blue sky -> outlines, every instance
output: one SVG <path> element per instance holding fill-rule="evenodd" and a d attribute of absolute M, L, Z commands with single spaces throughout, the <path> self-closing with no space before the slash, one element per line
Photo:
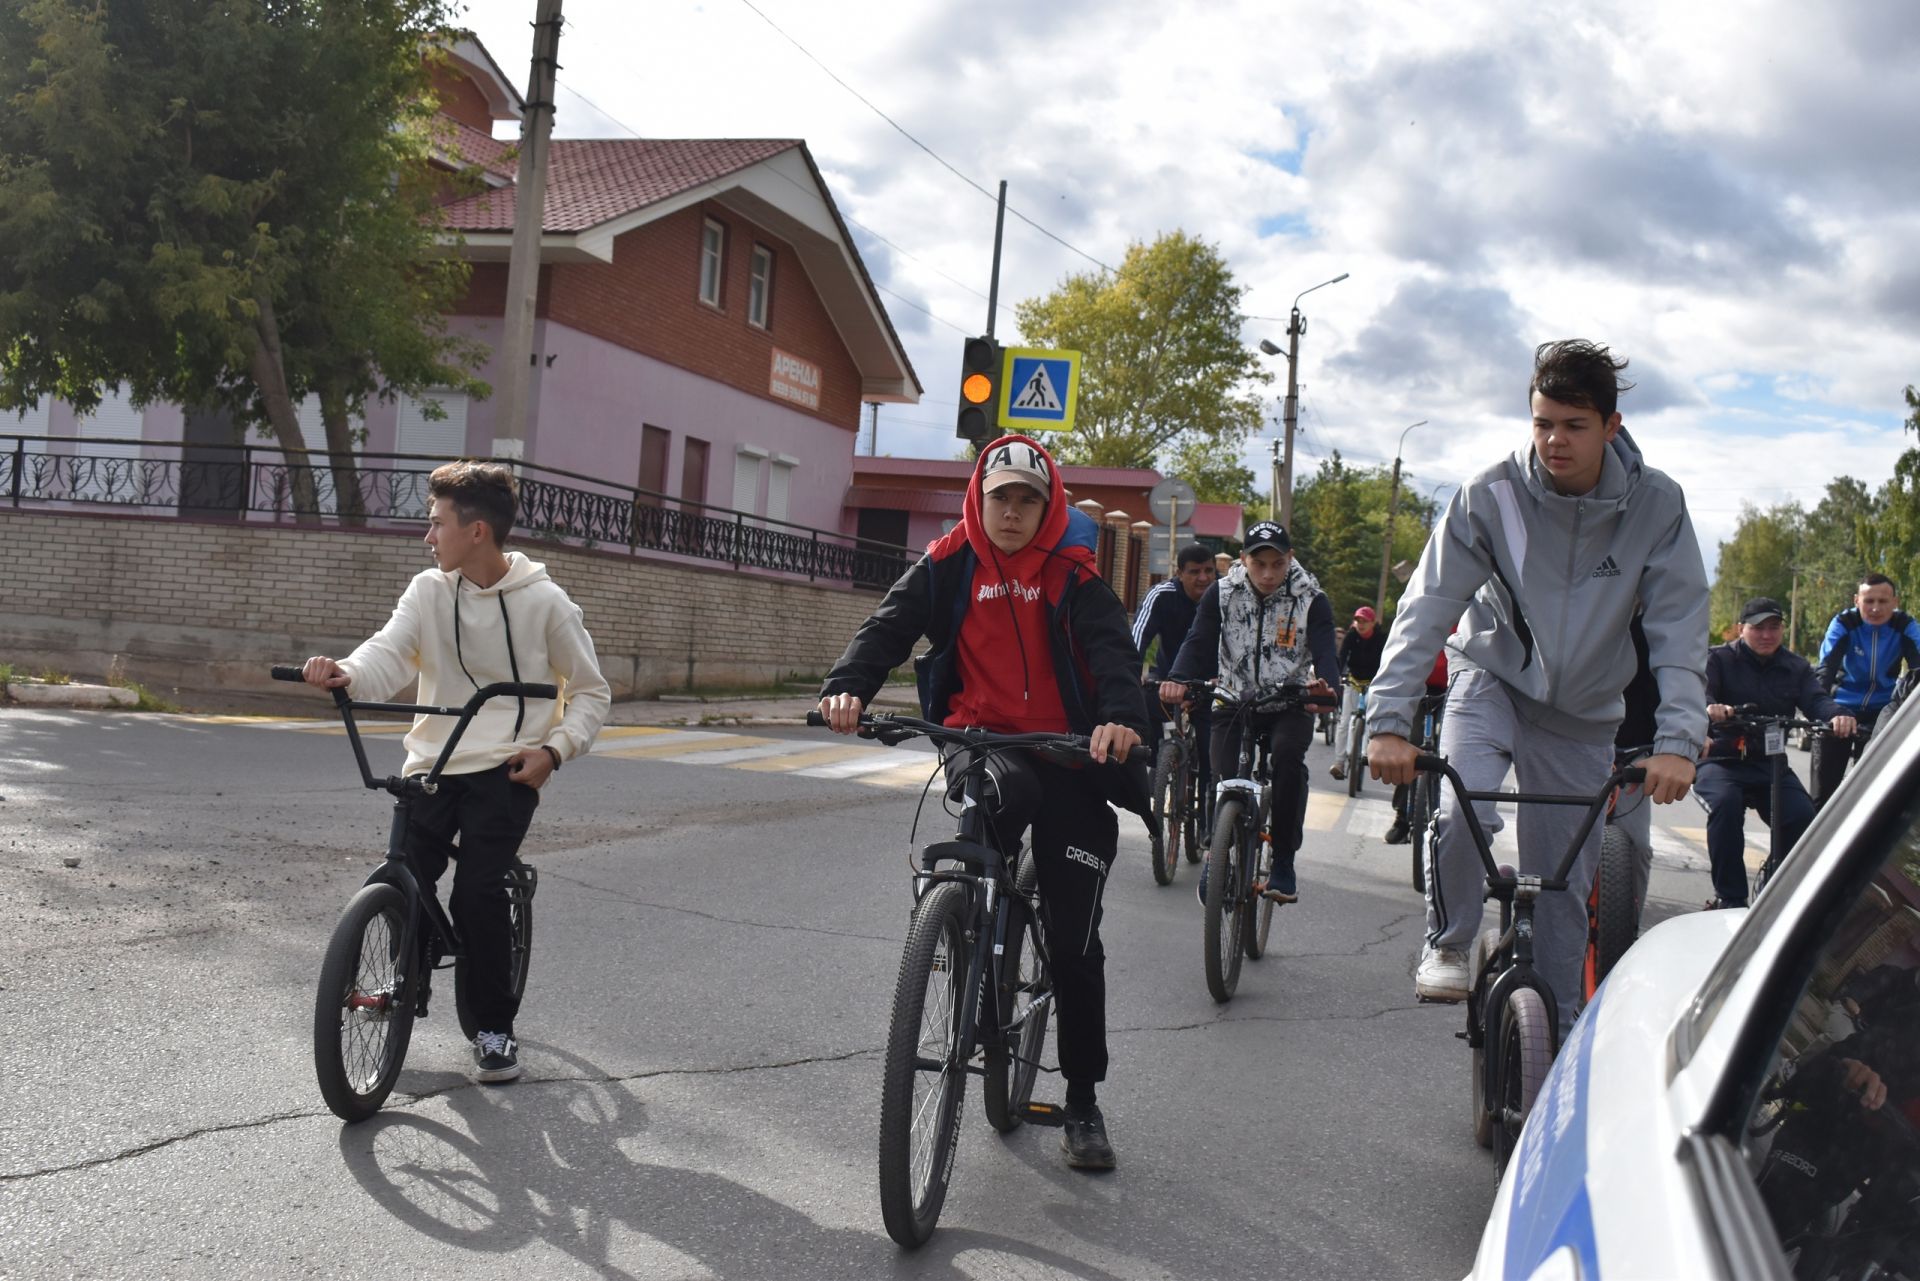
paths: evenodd
<path fill-rule="evenodd" d="M 1007 178 L 1011 203 L 1073 247 L 1009 219 L 1002 304 L 1048 291 L 1067 273 L 1119 261 L 1128 242 L 1179 228 L 1218 244 L 1244 285 L 1251 317 L 1284 317 L 1296 293 L 1346 271 L 1351 279 L 1306 297 L 1300 471 L 1335 448 L 1359 462 L 1387 461 L 1407 423 L 1406 464 L 1422 487 L 1456 482 L 1525 442 L 1529 354 L 1537 342 L 1574 335 L 1605 341 L 1633 361 L 1622 413 L 1650 460 L 1686 485 L 1709 564 L 1744 500 L 1814 502 L 1836 474 L 1880 482 L 1903 447 L 1901 390 L 1920 368 L 1920 27 L 1907 7 L 1873 0 L 1697 6 L 1627 0 L 1461 6 L 1058 0 L 1052 4 L 753 0 L 760 11 L 954 167 L 987 186 Z M 861 247 L 928 392 L 922 404 L 881 410 L 882 452 L 949 458 L 961 340 L 983 324 L 993 207 L 831 79 L 742 0 L 639 6 L 619 0 L 567 0 L 559 117 L 562 136 L 804 136 L 843 211 L 906 252 L 862 236 Z M 482 0 L 466 18 L 511 76 L 524 79 L 532 0 Z M 1284 321 L 1251 319 L 1244 336 L 1284 342 Z M 1247 443 L 1247 462 L 1264 479 L 1271 435 Z M 1001 312 L 1001 336 L 1018 336 L 1010 309 Z"/>

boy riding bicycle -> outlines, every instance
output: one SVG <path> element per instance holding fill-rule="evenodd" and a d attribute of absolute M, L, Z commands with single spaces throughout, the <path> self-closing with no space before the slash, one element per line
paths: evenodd
<path fill-rule="evenodd" d="M 1216 678 L 1241 695 L 1280 683 L 1305 683 L 1312 694 L 1327 696 L 1338 673 L 1330 606 L 1315 580 L 1294 558 L 1290 537 L 1279 524 L 1263 520 L 1248 529 L 1240 561 L 1202 597 L 1196 618 L 1160 696 L 1168 702 L 1185 697 L 1185 682 Z M 1304 708 L 1259 720 L 1254 727 L 1268 734 L 1273 793 L 1269 830 L 1273 843 L 1273 872 L 1262 894 L 1282 904 L 1298 901 L 1295 856 L 1303 838 L 1308 782 L 1305 755 L 1313 733 L 1313 714 Z M 1224 717 L 1213 725 L 1211 755 L 1223 771 L 1240 756 L 1238 719 Z M 1304 682 L 1309 661 L 1318 674 L 1316 681 Z M 1196 888 L 1205 904 L 1206 871 Z"/>
<path fill-rule="evenodd" d="M 1032 440 L 1008 435 L 983 450 L 968 488 L 960 526 L 930 545 L 860 628 L 825 680 L 818 710 L 836 732 L 853 733 L 862 710 L 923 635 L 932 645 L 915 663 L 924 716 L 945 725 L 1008 732 L 1090 733 L 1093 768 L 1072 768 L 1029 753 L 996 752 L 987 765 L 994 796 L 989 822 L 1000 850 L 1012 853 L 1030 826 L 1043 922 L 1051 945 L 1060 1070 L 1067 1083 L 1062 1147 L 1070 1167 L 1111 1170 L 1116 1162 L 1096 1096 L 1108 1066 L 1101 897 L 1117 851 L 1118 829 L 1109 801 L 1148 817 L 1147 778 L 1140 766 L 1107 767 L 1139 744 L 1148 716 L 1124 608 L 1093 566 L 1098 529 L 1069 505 L 1053 458 Z M 949 756 L 950 781 L 968 764 L 963 753 Z"/>
<path fill-rule="evenodd" d="M 1354 611 L 1353 620 L 1338 644 L 1337 661 L 1345 681 L 1337 714 L 1333 761 L 1329 771 L 1336 780 L 1346 778 L 1349 736 L 1356 731 L 1353 722 L 1361 704 L 1362 692 L 1377 673 L 1386 640 L 1386 633 L 1378 628 L 1376 614 L 1371 606 L 1361 605 Z"/>
<path fill-rule="evenodd" d="M 1370 693 L 1369 756 L 1374 777 L 1396 784 L 1413 781 L 1418 750 L 1407 740 L 1432 654 L 1457 618 L 1460 629 L 1446 641 L 1451 675 L 1440 748 L 1470 791 L 1495 790 L 1513 767 L 1523 793 L 1589 792 L 1610 775 L 1623 694 L 1636 665 L 1628 627 L 1640 603 L 1659 697 L 1654 753 L 1644 761 L 1646 795 L 1663 804 L 1686 795 L 1705 736 L 1704 676 L 1709 593 L 1700 552 L 1679 486 L 1643 462 L 1616 412 L 1623 362 L 1598 345 L 1570 339 L 1538 347 L 1531 387 L 1532 445 L 1473 478 L 1454 496 L 1422 555 Z M 1415 981 L 1417 997 L 1456 1002 L 1468 996 L 1467 948 L 1481 925 L 1484 871 L 1451 789 L 1442 791 L 1433 874 L 1427 878 L 1428 933 Z M 1602 835 L 1596 824 L 1573 866 L 1567 892 L 1543 895 L 1537 908 L 1539 969 L 1551 985 L 1564 1023 L 1578 1010 L 1588 894 Z M 1550 875 L 1585 817 L 1570 808 L 1521 805 L 1518 818 L 1521 871 Z M 1502 827 L 1492 803 L 1480 802 L 1477 815 L 1490 835 Z"/>
<path fill-rule="evenodd" d="M 430 511 L 426 536 L 437 566 L 415 576 L 385 626 L 342 660 L 315 655 L 302 668 L 306 682 L 327 689 L 346 687 L 362 702 L 390 699 L 418 678 L 421 704 L 458 704 L 486 684 L 508 681 L 559 685 L 559 701 L 495 699 L 479 712 L 444 769 L 435 795 L 416 798 L 406 838 L 430 886 L 452 860 L 457 864 L 450 913 L 467 946 L 473 1011 L 479 1031 L 473 1045 L 477 1080 L 500 1083 L 520 1076 L 510 969 L 512 945 L 507 876 L 539 802 L 539 790 L 563 762 L 589 751 L 611 704 L 580 610 L 539 564 L 502 548 L 517 515 L 516 483 L 509 468 L 493 464 L 457 462 L 438 467 L 429 478 Z M 422 715 L 406 736 L 405 776 L 428 773 L 445 743 L 449 718 Z"/>

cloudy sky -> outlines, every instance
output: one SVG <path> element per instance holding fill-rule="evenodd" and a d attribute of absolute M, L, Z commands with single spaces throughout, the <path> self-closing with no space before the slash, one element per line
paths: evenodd
<path fill-rule="evenodd" d="M 953 167 L 987 188 L 1006 178 L 1011 206 L 1059 239 L 1009 218 L 999 334 L 1017 337 L 1011 302 L 1050 290 L 1064 274 L 1120 261 L 1128 242 L 1179 228 L 1217 244 L 1248 287 L 1246 340 L 1283 343 L 1294 295 L 1344 271 L 1351 277 L 1303 299 L 1301 471 L 1335 450 L 1360 463 L 1390 461 L 1403 426 L 1412 484 L 1441 490 L 1525 441 L 1530 350 L 1543 339 L 1582 335 L 1612 344 L 1639 383 L 1621 407 L 1648 460 L 1685 484 L 1710 565 L 1742 502 L 1817 501 L 1828 479 L 1847 473 L 1877 486 L 1902 448 L 1903 390 L 1920 372 L 1920 23 L 1903 0 L 1750 1 L 1697 5 L 1635 0 L 1483 0 L 1475 5 L 1238 3 L 801 0 L 565 0 L 559 136 L 798 137 L 806 139 L 856 237 L 927 391 L 922 404 L 881 410 L 881 452 L 950 458 L 960 341 L 984 326 L 994 207 L 834 80 L 770 22 Z M 534 0 L 470 0 L 466 21 L 523 88 Z M 1264 490 L 1270 434 L 1247 451 Z"/>

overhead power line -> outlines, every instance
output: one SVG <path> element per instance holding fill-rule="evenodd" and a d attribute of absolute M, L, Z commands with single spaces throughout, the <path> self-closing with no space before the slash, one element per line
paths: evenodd
<path fill-rule="evenodd" d="M 989 200 L 998 203 L 998 195 L 959 169 L 910 132 L 836 73 L 819 58 L 777 24 L 750 0 L 740 0 L 744 5 L 847 92 L 905 138 L 957 178 Z M 1120 277 L 1123 273 L 1072 243 L 1009 204 L 1006 212 L 1056 243 L 1110 273 Z"/>

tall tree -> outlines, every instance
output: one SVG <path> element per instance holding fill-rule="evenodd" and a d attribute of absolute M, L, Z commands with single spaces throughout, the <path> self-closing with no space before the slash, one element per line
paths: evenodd
<path fill-rule="evenodd" d="M 1907 449 L 1895 463 L 1893 473 L 1876 494 L 1876 512 L 1858 523 L 1861 549 L 1868 568 L 1887 574 L 1907 594 L 1920 596 L 1920 447 Z M 1920 393 L 1911 385 L 1905 389 L 1905 399 L 1910 412 L 1904 427 L 1920 436 Z"/>
<path fill-rule="evenodd" d="M 1711 626 L 1716 636 L 1730 635 L 1736 626 L 1741 605 L 1748 598 L 1765 594 L 1785 604 L 1792 597 L 1794 560 L 1799 540 L 1802 514 L 1798 505 L 1790 502 L 1766 509 L 1744 503 L 1733 536 L 1720 543 L 1716 579 L 1711 591 Z"/>
<path fill-rule="evenodd" d="M 429 172 L 432 46 L 449 19 L 446 0 L 275 0 L 212 6 L 196 0 L 28 0 L 0 8 L 0 408 L 58 395 L 87 410 L 117 384 L 139 405 L 156 400 L 229 407 L 291 451 L 306 448 L 296 406 L 310 392 L 319 395 L 343 495 L 353 492 L 348 422 L 370 396 L 449 385 L 485 393 L 472 376 L 485 352 L 444 332 L 443 312 L 465 286 L 465 264 L 437 250 L 436 200 L 445 186 Z M 293 469 L 295 510 L 316 510 L 311 472 Z"/>
<path fill-rule="evenodd" d="M 1336 621 L 1343 625 L 1357 607 L 1373 604 L 1377 593 L 1392 479 L 1386 467 L 1353 468 L 1336 452 L 1295 488 L 1291 536 L 1301 564 L 1316 576 L 1334 609 Z M 1417 560 L 1436 514 L 1432 502 L 1409 488 L 1403 472 L 1390 564 Z M 1389 615 L 1395 610 L 1405 584 L 1389 573 L 1386 604 Z"/>
<path fill-rule="evenodd" d="M 1016 311 L 1024 338 L 1034 346 L 1073 349 L 1083 352 L 1075 430 L 1057 443 L 1061 461 L 1119 467 L 1159 467 L 1190 481 L 1204 501 L 1244 501 L 1251 496 L 1252 474 L 1238 461 L 1241 445 L 1261 423 L 1260 387 L 1272 379 L 1241 339 L 1243 290 L 1215 246 L 1177 230 L 1129 247 L 1118 272 L 1069 275 L 1052 293 L 1017 304 Z"/>

